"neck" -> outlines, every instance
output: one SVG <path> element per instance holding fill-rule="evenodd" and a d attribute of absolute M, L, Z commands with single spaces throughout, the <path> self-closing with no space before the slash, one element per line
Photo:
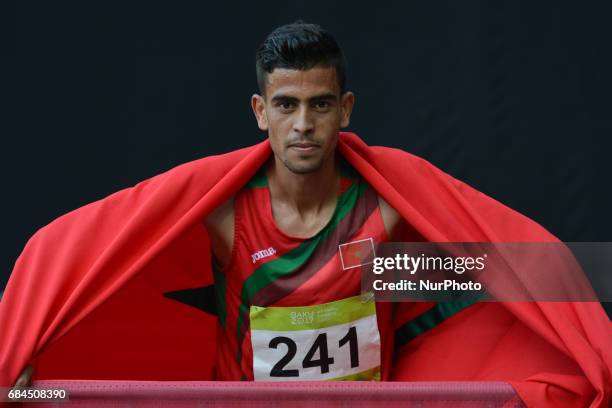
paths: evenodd
<path fill-rule="evenodd" d="M 314 172 L 305 174 L 297 174 L 292 172 L 286 167 L 282 161 L 275 157 L 268 170 L 268 177 L 272 198 L 292 207 L 298 212 L 302 214 L 309 213 L 318 213 L 325 205 L 331 201 L 335 202 L 337 198 L 337 191 L 339 183 L 339 172 L 336 166 L 336 157 L 332 156 L 330 159 L 325 161 L 320 169 Z"/>

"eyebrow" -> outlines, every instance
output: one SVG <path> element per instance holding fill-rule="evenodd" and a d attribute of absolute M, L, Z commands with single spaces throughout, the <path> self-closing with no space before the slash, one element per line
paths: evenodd
<path fill-rule="evenodd" d="M 329 94 L 324 94 L 315 96 L 309 99 L 310 101 L 329 100 L 335 100 L 337 96 L 331 93 L 327 93 Z"/>
<path fill-rule="evenodd" d="M 270 100 L 273 102 L 292 102 L 296 103 L 300 100 L 297 98 L 292 96 L 281 94 L 275 96 Z M 326 93 L 328 94 L 323 94 L 314 96 L 309 98 L 309 102 L 315 101 L 328 100 L 335 100 L 337 96 L 331 93 Z"/>

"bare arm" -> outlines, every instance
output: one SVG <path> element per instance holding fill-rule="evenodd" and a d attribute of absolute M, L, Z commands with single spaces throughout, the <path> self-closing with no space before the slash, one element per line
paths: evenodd
<path fill-rule="evenodd" d="M 379 204 L 383 221 L 387 235 L 390 241 L 400 241 L 401 239 L 403 229 L 405 226 L 405 221 L 401 217 L 382 197 L 378 196 Z"/>
<path fill-rule="evenodd" d="M 204 223 L 210 238 L 212 250 L 214 256 L 219 267 L 223 268 L 227 266 L 231 258 L 234 238 L 234 220 L 233 197 L 220 206 L 207 217 Z"/>

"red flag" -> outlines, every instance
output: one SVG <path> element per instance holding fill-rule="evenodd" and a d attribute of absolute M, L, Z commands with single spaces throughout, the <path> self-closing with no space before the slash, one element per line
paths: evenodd
<path fill-rule="evenodd" d="M 37 358 L 37 378 L 96 378 L 177 380 L 210 378 L 215 344 L 215 319 L 211 314 L 176 301 L 176 293 L 192 293 L 211 285 L 210 250 L 201 219 L 244 185 L 271 154 L 267 140 L 250 148 L 189 163 L 65 215 L 39 231 L 26 246 L 16 264 L 0 305 L 0 386 L 12 384 L 25 364 Z M 398 380 L 509 380 L 529 406 L 605 406 L 610 402 L 612 326 L 598 303 L 490 303 L 447 311 L 442 305 L 402 304 L 396 325 L 399 331 L 425 317 L 438 316 L 439 324 L 414 334 L 400 349 L 392 374 Z M 344 132 L 339 139 L 340 153 L 425 241 L 532 242 L 556 240 L 539 225 L 447 175 L 425 161 L 400 150 L 365 145 L 357 136 Z"/>

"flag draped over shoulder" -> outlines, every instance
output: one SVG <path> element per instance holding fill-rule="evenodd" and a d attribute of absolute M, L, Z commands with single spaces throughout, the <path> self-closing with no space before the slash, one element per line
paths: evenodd
<path fill-rule="evenodd" d="M 209 289 L 213 282 L 208 238 L 202 223 L 205 216 L 239 190 L 271 155 L 268 141 L 251 147 L 190 162 L 58 218 L 32 236 L 16 263 L 0 305 L 0 387 L 12 384 L 26 364 L 34 362 L 36 378 L 80 378 L 158 380 L 204 380 L 212 378 L 217 320 L 198 299 L 198 295 L 215 296 Z M 390 379 L 407 381 L 498 380 L 510 382 L 528 406 L 607 406 L 611 399 L 612 325 L 599 303 L 482 303 L 456 310 L 434 327 L 418 332 L 400 345 Z M 338 149 L 345 158 L 424 240 L 435 242 L 548 242 L 557 240 L 536 223 L 448 175 L 423 160 L 400 150 L 367 146 L 354 134 L 341 132 Z M 397 316 L 396 329 L 401 332 L 427 314 L 445 315 L 441 305 L 421 303 L 401 306 Z M 192 299 L 192 307 L 176 301 L 178 295 Z"/>

